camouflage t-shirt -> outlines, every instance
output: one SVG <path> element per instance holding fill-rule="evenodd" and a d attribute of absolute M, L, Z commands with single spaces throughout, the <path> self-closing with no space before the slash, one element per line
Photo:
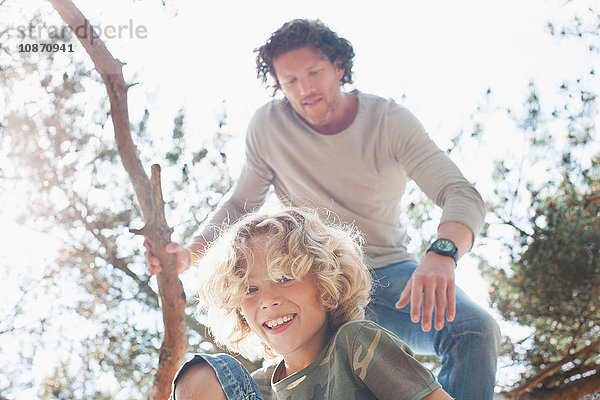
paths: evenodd
<path fill-rule="evenodd" d="M 273 382 L 274 373 L 283 364 L 273 365 L 255 371 L 252 375 L 258 385 L 265 400 L 322 400 L 361 400 L 365 399 L 416 400 L 424 397 L 440 386 L 430 371 L 412 357 L 412 351 L 397 336 L 372 322 L 362 320 L 346 323 L 340 328 L 314 361 L 304 369 L 277 382 Z"/>

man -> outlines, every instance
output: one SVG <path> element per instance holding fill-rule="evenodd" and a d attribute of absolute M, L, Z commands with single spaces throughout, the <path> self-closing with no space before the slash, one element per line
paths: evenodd
<path fill-rule="evenodd" d="M 454 272 L 457 260 L 471 248 L 475 236 L 482 227 L 485 210 L 481 197 L 450 160 L 430 139 L 419 122 L 408 110 L 392 101 L 357 91 L 343 93 L 341 85 L 352 82 L 351 71 L 354 53 L 351 45 L 318 20 L 293 20 L 283 25 L 257 52 L 257 75 L 266 83 L 270 82 L 274 94 L 281 90 L 286 98 L 269 102 L 257 111 L 249 125 L 246 141 L 246 161 L 236 185 L 221 204 L 199 236 L 187 247 L 172 243 L 167 246 L 167 251 L 175 253 L 180 273 L 195 257 L 201 257 L 204 248 L 214 237 L 214 228 L 233 221 L 263 204 L 268 189 L 272 184 L 278 197 L 289 206 L 315 206 L 326 210 L 344 222 L 355 224 L 365 236 L 365 249 L 377 286 L 366 316 L 395 333 L 418 353 L 439 355 L 442 365 L 438 380 L 450 395 L 458 399 L 492 399 L 499 342 L 498 326 L 491 316 L 477 306 L 455 285 Z M 414 180 L 425 193 L 443 209 L 437 239 L 418 265 L 406 251 L 404 230 L 400 223 L 399 202 L 409 178 Z M 151 273 L 160 273 L 160 265 L 147 244 Z"/>

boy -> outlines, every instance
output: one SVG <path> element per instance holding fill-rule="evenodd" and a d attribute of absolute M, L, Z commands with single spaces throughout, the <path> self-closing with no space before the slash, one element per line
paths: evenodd
<path fill-rule="evenodd" d="M 339 227 L 323 222 L 314 210 L 289 208 L 271 215 L 250 214 L 233 225 L 213 244 L 202 260 L 199 270 L 201 275 L 200 304 L 207 308 L 210 326 L 217 341 L 234 351 L 249 355 L 261 345 L 266 356 L 282 355 L 280 363 L 254 371 L 251 378 L 236 360 L 226 355 L 197 356 L 183 366 L 174 381 L 173 398 L 177 400 L 210 398 L 215 399 L 434 399 L 450 399 L 430 372 L 409 355 L 410 350 L 394 335 L 372 322 L 362 320 L 371 289 L 370 273 L 363 261 L 359 235 L 353 229 Z"/>

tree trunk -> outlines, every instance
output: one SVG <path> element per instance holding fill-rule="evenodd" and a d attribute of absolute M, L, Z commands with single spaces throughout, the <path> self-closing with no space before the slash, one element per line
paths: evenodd
<path fill-rule="evenodd" d="M 553 363 L 549 365 L 544 369 L 522 383 L 516 388 L 507 393 L 518 399 L 524 399 L 525 394 L 529 389 L 534 388 L 545 379 L 560 371 L 563 366 L 564 365 L 578 359 L 585 359 L 594 354 L 600 351 L 600 339 L 586 347 L 572 354 L 568 355 L 561 360 Z M 591 393 L 599 389 L 597 386 L 594 391 L 582 394 L 582 396 Z M 555 390 L 550 393 L 556 393 L 560 390 Z M 575 381 L 575 383 L 582 381 L 581 379 Z M 566 387 L 570 385 L 568 384 L 563 386 Z"/>
<path fill-rule="evenodd" d="M 522 394 L 516 399 L 521 400 L 578 400 L 587 395 L 600 391 L 600 375 L 599 373 L 570 382 L 559 387 L 558 389 L 550 391 L 536 391 Z"/>
<path fill-rule="evenodd" d="M 160 183 L 160 166 L 152 165 L 152 175 L 149 179 L 137 155 L 137 150 L 131 136 L 127 102 L 127 91 L 130 86 L 125 83 L 122 72 L 123 63 L 113 58 L 86 18 L 70 0 L 49 0 L 64 21 L 68 24 L 85 48 L 106 86 L 111 106 L 111 113 L 119 155 L 133 185 L 141 209 L 145 224 L 144 228 L 134 232 L 142 234 L 150 241 L 163 267 L 163 271 L 158 278 L 159 293 L 165 331 L 159 354 L 159 362 L 150 399 L 169 399 L 172 379 L 182 362 L 188 345 L 185 318 L 186 301 L 183 286 L 176 272 L 174 256 L 161 250 L 170 240 L 172 229 L 167 225 L 164 212 L 164 203 Z"/>
<path fill-rule="evenodd" d="M 508 393 L 509 398 L 521 400 L 536 399 L 544 399 L 577 400 L 586 395 L 600 391 L 600 375 L 599 373 L 572 381 L 562 385 L 555 390 L 533 389 L 547 378 L 552 376 L 560 371 L 564 365 L 578 359 L 584 360 L 600 351 L 600 340 L 572 354 L 568 355 L 561 360 L 551 364 L 534 376 L 530 378 Z"/>

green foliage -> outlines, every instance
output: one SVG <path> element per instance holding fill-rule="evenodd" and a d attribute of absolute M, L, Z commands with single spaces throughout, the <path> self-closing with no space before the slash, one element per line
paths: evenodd
<path fill-rule="evenodd" d="M 575 79 L 569 78 L 556 90 L 561 99 L 549 101 L 542 96 L 534 83 L 530 83 L 528 96 L 521 108 L 504 108 L 505 114 L 519 131 L 519 137 L 514 140 L 514 152 L 496 161 L 492 177 L 495 187 L 493 196 L 488 199 L 491 221 L 486 230 L 484 243 L 500 242 L 510 257 L 509 266 L 505 267 L 481 254 L 481 270 L 490 281 L 490 302 L 506 320 L 531 328 L 532 335 L 517 342 L 504 341 L 504 353 L 514 366 L 521 365 L 524 378 L 538 373 L 551 363 L 588 346 L 600 336 L 600 210 L 597 203 L 584 210 L 584 198 L 600 195 L 600 150 L 598 136 L 599 103 L 596 92 L 600 81 L 591 67 L 587 75 Z M 565 366 L 557 373 L 546 378 L 536 389 L 553 390 L 566 383 L 600 371 L 600 357 L 596 354 Z M 560 30 L 563 38 L 572 34 L 589 42 L 591 52 L 597 52 L 600 32 L 585 31 L 582 21 L 600 21 L 600 12 L 589 8 L 588 15 L 575 18 L 570 25 Z M 486 129 L 477 120 L 476 124 L 484 133 Z M 557 29 L 551 24 L 553 34 Z"/>
<path fill-rule="evenodd" d="M 553 361 L 557 361 L 574 350 L 583 348 L 600 335 L 600 250 L 600 207 L 594 206 L 588 211 L 583 210 L 581 196 L 569 181 L 565 181 L 558 189 L 556 195 L 538 201 L 533 219 L 534 223 L 533 234 L 525 239 L 529 242 L 517 263 L 512 263 L 510 271 L 498 270 L 491 282 L 491 301 L 504 318 L 535 329 L 533 345 L 527 353 L 527 361 L 539 368 Z"/>

